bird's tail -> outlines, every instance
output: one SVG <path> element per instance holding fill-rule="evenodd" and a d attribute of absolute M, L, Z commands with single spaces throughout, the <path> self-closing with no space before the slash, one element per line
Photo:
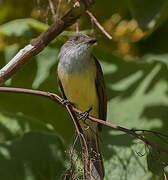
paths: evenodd
<path fill-rule="evenodd" d="M 85 180 L 103 180 L 104 176 L 104 169 L 102 157 L 100 147 L 98 133 L 93 132 L 90 128 L 89 132 L 89 134 L 87 129 L 87 133 L 84 133 L 85 142 L 86 146 L 84 149 L 84 170 Z"/>

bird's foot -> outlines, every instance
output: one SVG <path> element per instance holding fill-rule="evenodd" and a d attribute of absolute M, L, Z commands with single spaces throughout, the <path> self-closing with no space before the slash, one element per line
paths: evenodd
<path fill-rule="evenodd" d="M 61 101 L 63 105 L 71 104 L 71 103 L 68 99 L 64 99 Z"/>
<path fill-rule="evenodd" d="M 67 99 L 62 99 L 61 103 L 64 105 L 69 104 L 69 100 Z"/>
<path fill-rule="evenodd" d="M 66 106 L 67 105 L 71 105 L 69 106 L 75 107 L 74 103 L 73 103 L 67 99 L 63 99 L 61 102 L 62 104 Z"/>
<path fill-rule="evenodd" d="M 85 119 L 88 117 L 90 112 L 93 108 L 91 106 L 87 111 L 80 113 L 80 117 L 79 120 L 84 118 Z"/>

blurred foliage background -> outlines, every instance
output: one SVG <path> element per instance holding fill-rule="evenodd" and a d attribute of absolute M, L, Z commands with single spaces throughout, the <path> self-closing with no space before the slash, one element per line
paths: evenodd
<path fill-rule="evenodd" d="M 64 32 L 31 61 L 18 73 L 5 83 L 6 86 L 30 88 L 59 93 L 58 88 L 56 75 L 57 57 L 59 50 L 68 35 L 74 33 L 77 27 L 83 32 L 96 37 L 99 43 L 94 49 L 94 55 L 100 60 L 103 70 L 107 89 L 108 103 L 108 121 L 128 128 L 147 129 L 155 130 L 168 134 L 168 48 L 167 44 L 168 40 L 168 0 L 97 0 L 91 11 L 104 28 L 114 38 L 110 40 L 93 24 L 87 14 L 81 17 L 78 22 Z M 20 94 L 0 93 L 0 178 L 6 180 L 50 180 L 61 179 L 70 165 L 66 151 L 70 148 L 74 138 L 74 129 L 71 121 L 66 111 L 55 103 L 41 97 Z M 159 154 L 131 136 L 105 127 L 102 134 L 102 145 L 105 169 L 105 180 L 163 180 L 163 166 L 167 170 L 168 160 L 168 155 L 163 153 Z M 21 48 L 28 44 L 42 32 L 53 22 L 53 18 L 48 0 L 0 0 L 0 68 L 4 66 L 18 51 Z M 52 0 L 57 14 L 57 18 L 62 17 L 72 5 L 74 1 L 62 0 Z M 145 132 L 144 136 L 161 146 L 168 148 L 168 140 Z"/>

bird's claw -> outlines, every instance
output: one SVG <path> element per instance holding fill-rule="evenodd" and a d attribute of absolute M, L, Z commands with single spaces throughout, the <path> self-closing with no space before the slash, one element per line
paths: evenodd
<path fill-rule="evenodd" d="M 63 105 L 71 104 L 70 103 L 70 101 L 68 99 L 64 99 L 61 101 Z"/>
<path fill-rule="evenodd" d="M 85 118 L 86 119 L 89 115 L 90 111 L 94 108 L 90 107 L 87 111 L 80 113 L 80 117 L 79 120 L 83 118 Z"/>
<path fill-rule="evenodd" d="M 69 106 L 75 107 L 74 103 L 73 103 L 67 99 L 64 99 L 60 102 L 62 102 L 62 104 L 66 106 L 67 105 L 71 105 Z"/>

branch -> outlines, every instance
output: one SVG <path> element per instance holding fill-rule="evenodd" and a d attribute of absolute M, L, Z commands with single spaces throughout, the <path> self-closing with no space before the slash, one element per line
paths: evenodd
<path fill-rule="evenodd" d="M 89 16 L 91 19 L 97 26 L 102 32 L 103 34 L 104 32 L 105 36 L 111 40 L 112 39 L 111 35 L 106 32 L 104 28 L 97 20 L 94 16 L 90 11 L 86 10 L 86 12 Z"/>
<path fill-rule="evenodd" d="M 132 130 L 119 126 L 110 123 L 100 119 L 95 118 L 91 116 L 87 117 L 92 121 L 97 122 L 106 126 L 113 128 L 113 129 L 121 131 L 131 135 L 141 140 L 146 144 L 151 146 L 151 147 L 155 149 L 159 152 L 161 152 L 168 153 L 168 149 L 166 149 L 157 145 L 157 144 L 151 142 L 147 139 L 141 135 L 136 133 L 136 131 L 143 131 L 141 130 Z M 56 94 L 54 93 L 47 92 L 36 90 L 27 89 L 19 88 L 18 88 L 0 87 L 0 92 L 6 92 L 21 93 L 30 94 L 45 97 L 50 99 L 65 107 L 68 106 L 64 103 L 63 99 Z M 80 110 L 73 107 L 72 106 L 72 110 L 79 114 L 83 113 Z M 158 133 L 156 131 L 144 130 L 145 131 L 149 131 L 154 133 Z M 162 135 L 164 135 L 163 133 Z"/>
<path fill-rule="evenodd" d="M 5 66 L 0 70 L 0 85 L 10 78 L 17 72 L 21 69 L 23 65 L 27 63 L 30 59 L 39 53 L 55 38 L 65 29 L 75 23 L 78 18 L 84 13 L 86 8 L 88 8 L 93 4 L 93 0 L 78 0 L 74 5 L 71 10 L 68 11 L 65 16 L 64 16 L 60 19 L 59 19 L 55 22 L 44 32 L 35 40 L 24 48 L 20 50 L 12 60 Z"/>

